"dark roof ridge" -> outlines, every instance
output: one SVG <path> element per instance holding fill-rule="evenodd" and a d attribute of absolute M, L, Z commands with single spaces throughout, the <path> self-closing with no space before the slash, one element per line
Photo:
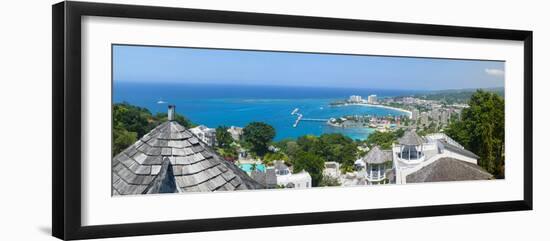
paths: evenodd
<path fill-rule="evenodd" d="M 163 193 L 177 193 L 178 190 L 175 179 L 172 165 L 169 159 L 165 157 L 162 163 L 160 172 L 143 192 L 142 194 Z"/>

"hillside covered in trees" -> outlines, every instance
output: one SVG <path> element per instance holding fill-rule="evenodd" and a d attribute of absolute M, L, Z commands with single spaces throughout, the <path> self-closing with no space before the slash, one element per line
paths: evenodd
<path fill-rule="evenodd" d="M 167 113 L 160 113 L 153 115 L 148 109 L 136 106 L 124 102 L 115 104 L 114 103 L 112 112 L 113 120 L 112 124 L 113 128 L 112 132 L 113 136 L 112 155 L 114 156 L 138 140 L 138 139 L 163 122 L 167 120 Z M 176 114 L 175 120 L 186 128 L 192 127 L 193 125 L 188 119 L 180 115 Z"/>
<path fill-rule="evenodd" d="M 440 101 L 445 104 L 450 104 L 461 103 L 465 104 L 469 102 L 472 97 L 478 90 L 476 89 L 460 89 L 458 90 L 444 90 L 434 91 L 426 93 L 420 94 L 415 95 L 415 97 L 424 99 L 429 100 L 435 100 Z M 480 90 L 484 92 L 492 93 L 501 97 L 504 97 L 504 88 L 492 88 L 488 89 Z"/>

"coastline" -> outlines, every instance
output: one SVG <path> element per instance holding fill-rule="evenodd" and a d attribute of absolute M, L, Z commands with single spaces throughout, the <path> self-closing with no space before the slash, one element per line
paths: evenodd
<path fill-rule="evenodd" d="M 407 113 L 408 117 L 411 118 L 412 118 L 412 113 L 411 111 L 395 107 L 382 105 L 373 104 L 363 103 L 348 103 L 344 104 L 341 105 L 345 106 L 349 105 L 362 106 L 375 107 L 389 109 L 398 111 Z"/>

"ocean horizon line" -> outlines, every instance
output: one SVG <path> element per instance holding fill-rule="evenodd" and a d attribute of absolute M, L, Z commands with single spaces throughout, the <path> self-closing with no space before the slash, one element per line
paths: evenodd
<path fill-rule="evenodd" d="M 119 84 L 127 84 L 150 85 L 154 85 L 158 84 L 163 85 L 178 85 L 201 86 L 199 85 L 208 86 L 219 86 L 252 87 L 264 87 L 287 88 L 307 88 L 330 89 L 343 89 L 350 90 L 348 89 L 368 90 L 391 91 L 399 91 L 424 92 L 452 91 L 465 91 L 481 89 L 483 90 L 492 89 L 503 89 L 505 86 L 479 87 L 446 88 L 421 89 L 401 88 L 391 88 L 369 87 L 358 86 L 358 87 L 343 86 L 309 85 L 288 85 L 266 84 L 239 83 L 237 84 L 224 83 L 208 82 L 189 82 L 183 83 L 167 81 L 138 81 L 118 80 L 114 80 L 113 83 L 114 85 Z"/>
<path fill-rule="evenodd" d="M 120 84 L 127 84 L 150 85 L 193 85 L 197 86 L 201 85 L 208 86 L 216 86 L 255 87 L 268 87 L 291 88 L 308 88 L 331 89 L 344 89 L 348 90 L 351 89 L 370 90 L 393 91 L 409 91 L 418 92 L 429 91 L 448 90 L 446 89 L 424 89 L 392 88 L 366 87 L 335 86 L 317 85 L 288 85 L 266 84 L 256 84 L 246 83 L 232 84 L 226 83 L 204 82 L 190 82 L 182 83 L 166 81 L 150 81 L 132 81 L 117 80 L 113 81 L 113 85 Z"/>

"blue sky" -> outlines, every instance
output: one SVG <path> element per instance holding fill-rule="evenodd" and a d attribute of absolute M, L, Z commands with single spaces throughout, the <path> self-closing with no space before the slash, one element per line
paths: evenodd
<path fill-rule="evenodd" d="M 429 90 L 502 87 L 504 83 L 504 62 L 498 61 L 459 60 L 420 58 L 370 56 L 359 56 L 328 54 L 313 54 L 278 52 L 182 48 L 115 45 L 113 49 L 113 79 L 118 82 L 161 83 L 191 83 L 300 86 L 317 86 L 351 88 Z"/>

